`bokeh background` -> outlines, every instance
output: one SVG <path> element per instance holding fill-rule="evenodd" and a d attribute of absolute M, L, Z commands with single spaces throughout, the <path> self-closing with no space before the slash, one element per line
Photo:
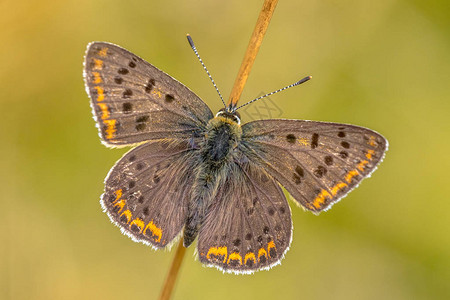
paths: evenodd
<path fill-rule="evenodd" d="M 389 138 L 390 148 L 384 161 L 372 176 L 330 211 L 315 216 L 293 206 L 294 237 L 291 248 L 280 266 L 249 276 L 234 276 L 204 267 L 193 257 L 194 247 L 188 249 L 172 299 L 450 299 L 450 158 L 450 11 L 448 1 L 403 0 L 355 1 L 286 1 L 280 0 L 242 97 L 244 101 L 291 83 L 306 75 L 313 75 L 314 80 L 268 99 L 282 112 L 270 111 L 256 103 L 252 109 L 282 117 L 352 123 L 372 128 Z M 167 72 L 191 88 L 216 111 L 221 107 L 220 100 L 186 41 L 185 34 L 190 33 L 223 94 L 229 94 L 263 1 L 144 1 L 92 0 L 48 1 L 1 0 L 0 5 L 0 83 L 1 87 L 0 150 L 1 169 L 0 250 L 0 299 L 157 299 L 174 252 L 156 252 L 123 236 L 102 212 L 98 201 L 107 171 L 127 149 L 110 150 L 100 144 L 82 79 L 82 62 L 87 43 L 95 40 L 112 42 L 123 46 Z"/>

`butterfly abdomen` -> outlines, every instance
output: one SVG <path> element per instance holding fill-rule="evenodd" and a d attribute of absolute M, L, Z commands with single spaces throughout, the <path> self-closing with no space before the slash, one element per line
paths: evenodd
<path fill-rule="evenodd" d="M 207 213 L 208 209 L 216 195 L 218 186 L 226 180 L 227 169 L 235 154 L 235 151 L 241 139 L 242 131 L 240 125 L 236 122 L 228 118 L 222 117 L 216 117 L 209 121 L 203 142 L 200 148 L 200 160 L 193 186 L 188 211 L 188 216 L 184 231 L 184 245 L 187 247 L 194 241 L 198 233 L 198 229 Z"/>

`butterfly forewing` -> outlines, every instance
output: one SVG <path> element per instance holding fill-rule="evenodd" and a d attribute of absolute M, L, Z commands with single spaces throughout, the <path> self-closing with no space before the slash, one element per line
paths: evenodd
<path fill-rule="evenodd" d="M 261 168 L 251 163 L 232 166 L 225 182 L 220 186 L 216 197 L 200 230 L 198 238 L 198 250 L 200 261 L 207 265 L 216 267 L 226 272 L 243 273 L 250 273 L 257 270 L 270 268 L 281 260 L 289 246 L 291 239 L 292 231 L 291 214 L 289 206 L 283 193 L 277 182 Z"/>
<path fill-rule="evenodd" d="M 306 209 L 317 213 L 328 208 L 334 203 L 344 196 L 373 171 L 382 159 L 387 148 L 387 140 L 379 134 L 371 130 L 357 126 L 333 123 L 293 120 L 265 120 L 247 123 L 243 127 L 243 142 L 241 146 L 244 152 L 248 154 L 249 159 L 259 163 L 286 188 L 296 201 Z"/>
<path fill-rule="evenodd" d="M 84 74 L 87 93 L 89 94 L 94 114 L 97 121 L 101 137 L 106 145 L 117 146 L 139 143 L 143 141 L 170 137 L 175 138 L 196 137 L 212 116 L 211 111 L 204 102 L 185 86 L 165 73 L 125 49 L 112 44 L 101 42 L 90 43 L 86 53 Z"/>
<path fill-rule="evenodd" d="M 151 245 L 157 248 L 162 248 L 170 244 L 181 231 L 186 220 L 188 197 L 193 178 L 190 160 L 192 150 L 188 143 L 159 141 L 143 144 L 133 149 L 124 155 L 111 170 L 105 181 L 105 192 L 102 197 L 101 203 L 112 221 L 121 228 L 124 233 L 130 236 L 135 240 Z"/>

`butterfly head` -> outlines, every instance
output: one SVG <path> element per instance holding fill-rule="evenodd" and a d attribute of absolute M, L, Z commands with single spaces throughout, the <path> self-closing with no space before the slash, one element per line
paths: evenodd
<path fill-rule="evenodd" d="M 221 117 L 236 123 L 239 125 L 240 125 L 240 115 L 238 112 L 228 109 L 224 108 L 220 110 L 219 111 L 215 116 L 216 118 Z"/>

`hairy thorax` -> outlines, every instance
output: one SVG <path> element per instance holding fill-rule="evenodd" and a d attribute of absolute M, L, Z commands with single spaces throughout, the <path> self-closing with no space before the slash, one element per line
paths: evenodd
<path fill-rule="evenodd" d="M 237 148 L 242 136 L 242 130 L 239 124 L 233 119 L 226 116 L 219 115 L 208 122 L 207 129 L 204 140 L 205 144 L 202 151 L 202 157 L 204 162 L 211 165 L 219 168 L 221 167 L 232 159 L 234 150 Z"/>

